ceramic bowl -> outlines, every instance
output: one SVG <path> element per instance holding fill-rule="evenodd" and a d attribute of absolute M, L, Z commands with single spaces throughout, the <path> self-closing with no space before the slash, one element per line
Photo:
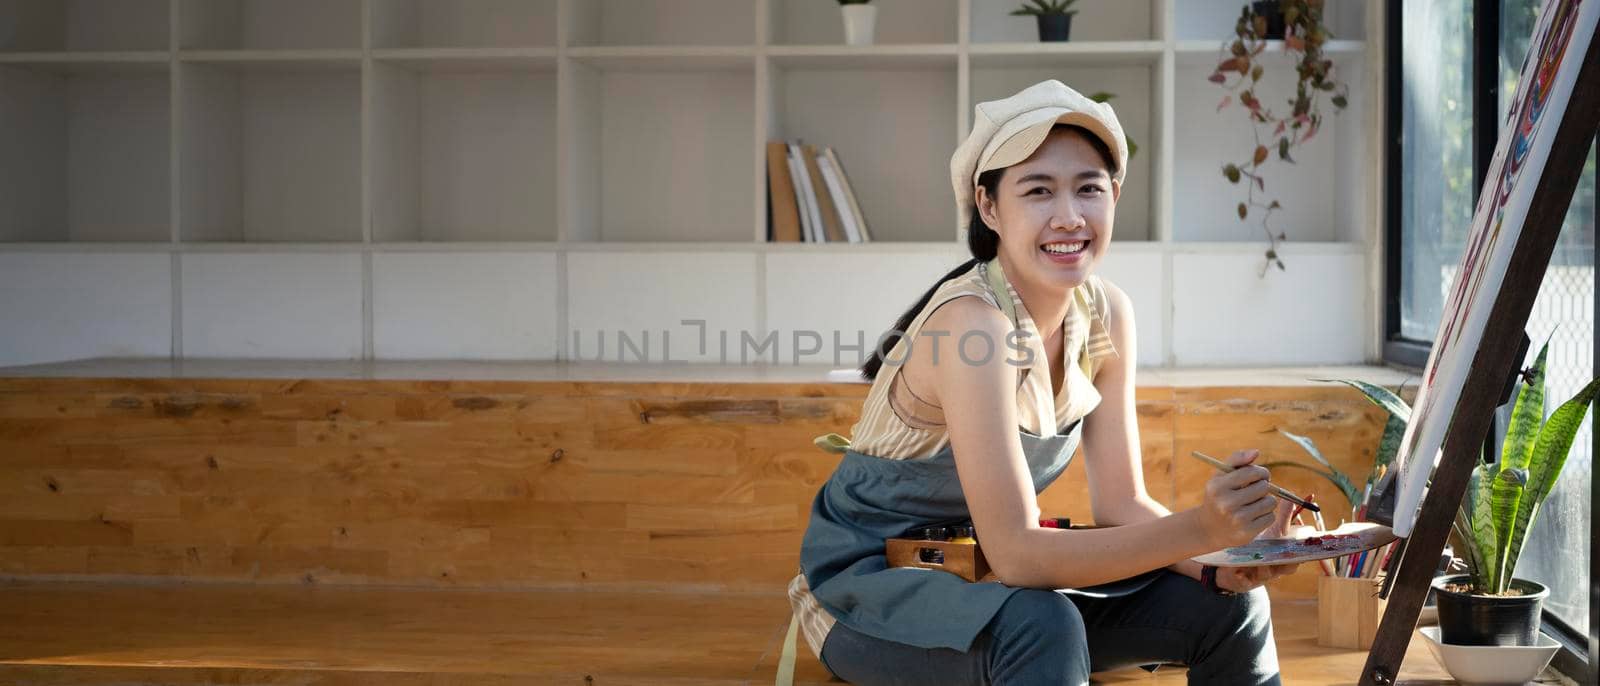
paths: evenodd
<path fill-rule="evenodd" d="M 1427 640 L 1427 646 L 1437 661 L 1459 682 L 1472 686 L 1523 685 L 1537 677 L 1559 649 L 1559 644 L 1547 635 L 1539 634 L 1536 646 L 1472 646 L 1445 644 L 1440 641 L 1438 626 L 1428 626 L 1418 629 Z"/>

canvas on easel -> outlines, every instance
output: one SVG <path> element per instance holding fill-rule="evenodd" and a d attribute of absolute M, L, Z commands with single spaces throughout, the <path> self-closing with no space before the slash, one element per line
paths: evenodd
<path fill-rule="evenodd" d="M 1361 685 L 1393 685 L 1453 519 L 1507 378 L 1521 365 L 1523 331 L 1600 118 L 1600 46 L 1594 39 L 1600 15 L 1600 0 L 1545 0 L 1521 74 L 1479 197 L 1468 241 L 1417 393 L 1415 405 L 1395 460 L 1397 476 L 1391 484 L 1393 533 L 1405 540 L 1389 592 L 1387 609 L 1361 677 Z"/>

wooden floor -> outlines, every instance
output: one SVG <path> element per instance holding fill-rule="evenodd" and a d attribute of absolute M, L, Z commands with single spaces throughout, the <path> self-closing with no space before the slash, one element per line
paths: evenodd
<path fill-rule="evenodd" d="M 588 591 L 512 591 L 244 585 L 114 585 L 62 582 L 0 581 L 0 684 L 300 684 L 320 686 L 444 686 L 539 683 L 608 686 L 620 684 L 765 684 L 773 682 L 780 642 L 790 614 L 782 594 L 619 593 Z M 1319 648 L 1315 643 L 1315 605 L 1307 600 L 1275 602 L 1275 625 L 1286 684 L 1354 684 L 1366 653 Z M 1450 684 L 1417 636 L 1408 654 L 1401 683 Z M 1164 668 L 1154 676 L 1134 669 L 1100 675 L 1096 683 L 1184 684 L 1183 670 Z M 796 683 L 827 684 L 830 677 L 801 641 Z"/>

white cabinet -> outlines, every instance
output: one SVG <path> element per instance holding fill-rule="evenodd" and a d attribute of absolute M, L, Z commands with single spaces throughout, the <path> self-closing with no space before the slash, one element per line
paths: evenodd
<path fill-rule="evenodd" d="M 749 253 L 670 251 L 638 252 L 622 251 L 572 252 L 567 255 L 567 348 L 570 359 L 660 363 L 682 361 L 739 364 L 743 333 L 762 339 L 758 325 L 758 256 Z"/>
<path fill-rule="evenodd" d="M 430 359 L 557 360 L 559 333 L 554 325 L 558 315 L 558 257 L 552 252 L 457 253 L 387 252 L 373 255 L 373 323 L 374 355 L 380 359 Z"/>
<path fill-rule="evenodd" d="M 1176 365 L 1311 365 L 1339 361 L 1360 361 L 1369 336 L 1366 295 L 1367 267 L 1362 254 L 1335 248 L 1328 250 L 1306 251 L 1294 250 L 1284 259 L 1294 267 L 1261 279 L 1257 274 L 1263 262 L 1259 255 L 1238 255 L 1220 251 L 1178 254 L 1172 257 L 1173 328 L 1184 335 L 1174 339 L 1173 357 Z"/>
<path fill-rule="evenodd" d="M 170 353 L 173 323 L 171 257 L 160 253 L 68 253 L 58 254 L 0 253 L 0 365 L 41 363 L 104 356 L 167 358 Z"/>
<path fill-rule="evenodd" d="M 183 356 L 192 358 L 227 357 L 306 359 L 359 359 L 363 352 L 363 315 L 362 256 L 352 253 L 314 254 L 276 253 L 196 253 L 181 257 L 181 340 Z"/>

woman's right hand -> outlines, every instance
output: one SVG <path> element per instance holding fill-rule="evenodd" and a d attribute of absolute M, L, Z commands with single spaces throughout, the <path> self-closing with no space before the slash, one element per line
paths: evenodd
<path fill-rule="evenodd" d="M 1277 500 L 1268 493 L 1269 471 L 1263 467 L 1252 464 L 1260 452 L 1252 449 L 1236 451 L 1223 461 L 1236 469 L 1226 473 L 1219 472 L 1208 481 L 1205 488 L 1205 499 L 1201 506 L 1201 520 L 1209 540 L 1220 549 L 1248 543 L 1273 523 Z"/>

